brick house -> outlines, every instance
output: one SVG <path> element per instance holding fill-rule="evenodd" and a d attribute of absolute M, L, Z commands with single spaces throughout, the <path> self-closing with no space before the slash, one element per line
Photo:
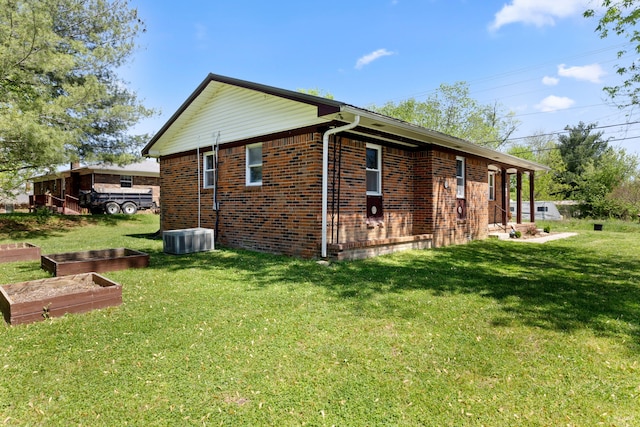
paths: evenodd
<path fill-rule="evenodd" d="M 547 169 L 541 165 L 341 102 L 222 76 L 210 74 L 206 78 L 143 149 L 142 155 L 159 158 L 162 201 L 161 230 L 201 227 L 216 229 L 216 240 L 226 246 L 311 258 L 349 259 L 366 257 L 408 248 L 425 248 L 466 242 L 487 237 L 490 223 L 506 226 L 508 220 L 510 175 L 516 175 L 518 201 L 522 201 L 522 174 L 529 174 L 529 193 L 533 204 L 534 172 Z M 516 223 L 523 222 L 518 213 Z"/>
<path fill-rule="evenodd" d="M 88 165 L 82 166 L 78 164 L 72 164 L 70 169 L 32 178 L 33 188 L 33 194 L 30 198 L 30 206 L 44 205 L 57 201 L 64 202 L 67 207 L 77 205 L 77 200 L 81 192 L 87 192 L 93 189 L 99 192 L 119 191 L 123 189 L 127 191 L 151 191 L 156 204 L 160 205 L 160 189 L 159 164 L 154 160 L 147 159 L 141 162 L 122 166 L 108 164 Z M 52 198 L 53 202 L 45 200 Z M 71 208 L 72 211 L 80 208 Z"/>

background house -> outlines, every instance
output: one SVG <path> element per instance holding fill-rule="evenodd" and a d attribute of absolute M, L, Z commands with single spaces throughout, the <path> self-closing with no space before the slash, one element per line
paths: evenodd
<path fill-rule="evenodd" d="M 210 74 L 143 149 L 143 155 L 159 158 L 162 197 L 161 230 L 200 227 L 215 228 L 217 238 L 223 245 L 305 257 L 358 258 L 404 249 L 447 245 L 485 238 L 491 223 L 507 224 L 510 174 L 516 175 L 518 199 L 522 199 L 522 174 L 531 176 L 529 192 L 533 203 L 534 173 L 547 167 L 337 101 L 217 75 Z"/>
<path fill-rule="evenodd" d="M 31 208 L 53 203 L 57 200 L 67 202 L 67 207 L 72 206 L 82 192 L 87 192 L 93 189 L 99 192 L 105 192 L 124 189 L 152 190 L 153 198 L 158 206 L 160 202 L 160 189 L 159 166 L 158 161 L 147 159 L 141 162 L 122 166 L 108 164 L 86 165 L 72 164 L 70 169 L 59 171 L 55 173 L 36 177 L 32 179 L 33 191 L 30 202 Z M 71 207 L 72 212 L 80 209 Z"/>

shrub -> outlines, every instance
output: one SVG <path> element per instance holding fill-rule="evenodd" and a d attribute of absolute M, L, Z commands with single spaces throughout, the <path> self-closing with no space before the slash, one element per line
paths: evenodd
<path fill-rule="evenodd" d="M 53 215 L 53 213 L 46 207 L 40 207 L 36 210 L 35 214 L 37 224 L 46 224 Z"/>
<path fill-rule="evenodd" d="M 552 228 L 548 225 L 546 225 L 543 229 L 544 232 L 546 233 L 550 233 L 551 229 Z"/>

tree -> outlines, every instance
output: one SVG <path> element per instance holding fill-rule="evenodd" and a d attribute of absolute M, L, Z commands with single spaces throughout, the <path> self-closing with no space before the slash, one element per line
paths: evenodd
<path fill-rule="evenodd" d="M 628 180 L 615 188 L 607 197 L 608 203 L 617 205 L 615 212 L 619 214 L 618 216 L 623 219 L 636 219 L 640 213 L 640 174 L 636 174 L 634 179 Z"/>
<path fill-rule="evenodd" d="M 558 139 L 558 148 L 564 164 L 564 170 L 560 171 L 556 171 L 556 181 L 565 188 L 563 197 L 567 199 L 573 199 L 579 196 L 581 184 L 584 182 L 583 176 L 589 164 L 598 166 L 601 157 L 609 147 L 608 142 L 602 139 L 603 132 L 590 133 L 596 126 L 596 124 L 585 125 L 582 121 L 577 126 L 571 127 L 567 126 L 565 130 L 569 131 L 569 135 L 560 135 Z"/>
<path fill-rule="evenodd" d="M 598 25 L 595 30 L 602 38 L 606 38 L 612 32 L 619 36 L 627 38 L 631 45 L 633 53 L 631 62 L 625 65 L 617 65 L 617 73 L 624 77 L 623 83 L 616 86 L 604 87 L 606 91 L 612 99 L 618 100 L 620 107 L 627 107 L 640 103 L 640 64 L 636 61 L 636 57 L 640 52 L 640 31 L 636 25 L 640 17 L 640 3 L 636 0 L 600 0 L 605 10 L 604 14 L 599 16 Z M 583 13 L 586 18 L 594 18 L 597 14 L 596 9 L 589 9 Z M 626 47 L 618 51 L 617 58 L 622 60 L 628 51 Z"/>
<path fill-rule="evenodd" d="M 426 101 L 422 102 L 412 98 L 397 104 L 389 102 L 381 106 L 372 105 L 368 108 L 379 113 L 482 145 L 494 148 L 498 148 L 503 145 L 512 133 L 517 129 L 518 123 L 513 112 L 505 112 L 499 104 L 482 105 L 470 97 L 469 88 L 467 82 L 458 82 L 453 85 L 442 84 L 433 96 L 428 97 Z"/>
<path fill-rule="evenodd" d="M 565 165 L 558 149 L 556 140 L 553 136 L 539 132 L 526 138 L 521 144 L 512 144 L 506 152 L 515 156 L 542 164 L 551 168 L 550 172 L 536 173 L 535 178 L 535 192 L 534 196 L 536 200 L 560 200 L 567 189 L 567 185 L 560 182 L 555 179 L 556 175 L 561 174 L 565 171 Z M 528 183 L 528 176 L 524 175 L 523 187 L 527 189 Z M 515 198 L 514 194 L 511 198 Z"/>
<path fill-rule="evenodd" d="M 297 90 L 298 92 L 320 97 L 333 100 L 334 98 L 333 94 L 322 89 L 317 88 L 309 89 L 307 89 L 301 88 Z"/>
<path fill-rule="evenodd" d="M 0 0 L 0 175 L 0 182 L 7 187 L 28 175 L 72 161 L 103 161 L 126 163 L 139 156 L 139 150 L 145 140 L 145 136 L 129 134 L 129 129 L 141 119 L 155 113 L 138 102 L 136 96 L 116 74 L 116 70 L 126 62 L 135 49 L 135 37 L 144 29 L 135 9 L 129 8 L 128 0 Z"/>
<path fill-rule="evenodd" d="M 595 124 L 586 125 L 580 121 L 579 126 L 567 127 L 569 134 L 560 136 L 558 142 L 558 148 L 564 164 L 564 170 L 555 171 L 555 180 L 566 189 L 562 195 L 566 198 L 580 201 L 582 215 L 589 217 L 610 217 L 629 218 L 630 205 L 615 196 L 617 189 L 627 187 L 638 180 L 639 174 L 638 168 L 639 162 L 637 156 L 627 154 L 625 150 L 610 147 L 607 141 L 602 139 L 602 132 L 592 133 Z"/>
<path fill-rule="evenodd" d="M 637 157 L 627 155 L 624 149 L 616 150 L 609 147 L 596 162 L 592 160 L 587 163 L 581 176 L 577 193 L 581 202 L 581 210 L 583 215 L 587 217 L 614 217 L 628 220 L 631 216 L 631 211 L 637 209 L 638 205 L 623 197 L 616 190 L 623 188 L 634 189 L 632 184 L 636 181 L 638 164 Z"/>

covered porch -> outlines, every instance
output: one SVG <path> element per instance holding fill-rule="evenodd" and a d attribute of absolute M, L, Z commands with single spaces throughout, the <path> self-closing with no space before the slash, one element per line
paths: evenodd
<path fill-rule="evenodd" d="M 500 229 L 505 231 L 513 227 L 517 230 L 522 231 L 535 223 L 535 171 L 501 164 L 489 164 L 489 201 L 488 206 L 489 231 Z M 515 211 L 511 211 L 511 190 L 515 186 Z M 523 215 L 522 205 L 527 202 L 530 206 L 528 215 Z M 528 201 L 523 201 L 525 193 L 528 195 Z"/>

